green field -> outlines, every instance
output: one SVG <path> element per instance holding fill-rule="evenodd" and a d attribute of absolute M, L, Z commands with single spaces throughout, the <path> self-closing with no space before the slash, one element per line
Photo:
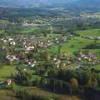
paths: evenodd
<path fill-rule="evenodd" d="M 82 36 L 91 36 L 95 37 L 100 36 L 100 29 L 87 29 L 89 30 L 76 31 L 76 33 L 80 34 Z"/>
<path fill-rule="evenodd" d="M 13 75 L 15 72 L 15 67 L 13 66 L 1 66 L 0 71 L 0 80 L 4 80 L 10 77 L 12 73 Z"/>
<path fill-rule="evenodd" d="M 71 54 L 72 56 L 73 53 L 78 51 L 87 45 L 88 45 L 94 42 L 94 40 L 85 39 L 80 37 L 73 37 L 72 39 L 67 42 L 63 44 L 61 44 L 61 53 L 67 53 L 69 56 Z M 50 52 L 57 53 L 57 51 L 59 46 L 54 46 L 50 48 Z"/>

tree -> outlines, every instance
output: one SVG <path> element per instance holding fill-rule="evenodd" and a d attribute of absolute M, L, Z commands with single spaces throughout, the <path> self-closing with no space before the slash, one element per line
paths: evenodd
<path fill-rule="evenodd" d="M 91 71 L 91 75 L 89 81 L 88 80 L 88 85 L 90 88 L 94 88 L 97 87 L 98 83 L 97 78 L 97 76 L 93 69 Z"/>
<path fill-rule="evenodd" d="M 70 81 L 71 87 L 72 85 L 73 92 L 77 92 L 79 86 L 78 81 L 76 78 L 71 78 Z"/>
<path fill-rule="evenodd" d="M 77 78 L 79 82 L 79 84 L 84 86 L 87 85 L 88 81 L 90 77 L 90 72 L 88 71 L 82 70 L 80 69 L 77 73 Z"/>
<path fill-rule="evenodd" d="M 32 85 L 32 80 L 31 82 L 32 77 L 32 73 L 28 70 L 26 69 L 24 70 L 20 68 L 17 68 L 18 73 L 15 75 L 15 80 L 19 83 L 25 85 Z"/>

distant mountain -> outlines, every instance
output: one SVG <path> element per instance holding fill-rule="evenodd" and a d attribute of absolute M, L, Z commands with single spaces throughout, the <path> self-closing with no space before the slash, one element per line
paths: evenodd
<path fill-rule="evenodd" d="M 100 10 L 100 0 L 0 0 L 0 7 L 9 7 L 14 8 L 12 7 L 16 8 L 20 8 L 18 7 L 23 8 L 27 8 L 42 7 L 50 7 L 48 6 L 53 7 L 57 8 L 55 7 L 61 7 L 69 9 L 83 10 L 87 10 L 85 9 L 93 11 L 91 10 Z"/>
<path fill-rule="evenodd" d="M 32 4 L 44 4 L 48 5 L 59 4 L 67 3 L 75 1 L 79 1 L 77 0 L 0 0 L 0 5 L 8 6 L 12 6 L 16 5 L 19 6 L 23 5 L 24 6 L 28 6 Z"/>
<path fill-rule="evenodd" d="M 90 10 L 96 10 L 100 11 L 100 0 L 78 0 L 74 6 L 76 6 L 80 9 L 87 10 L 85 9 Z"/>
<path fill-rule="evenodd" d="M 78 1 L 79 0 L 0 0 L 0 6 L 9 7 L 33 7 L 38 5 L 39 6 L 45 5 L 48 6 L 64 6 L 62 5 L 66 4 Z"/>

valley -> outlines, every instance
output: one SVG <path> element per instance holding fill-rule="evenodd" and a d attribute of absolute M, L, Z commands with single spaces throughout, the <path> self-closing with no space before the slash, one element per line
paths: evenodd
<path fill-rule="evenodd" d="M 60 0 L 56 1 L 40 0 L 41 1 L 35 0 L 31 1 L 25 0 L 20 1 L 20 0 L 13 1 L 11 0 L 5 1 L 7 0 L 1 0 L 0 3 L 0 100 L 99 100 L 100 94 L 100 8 L 98 5 L 100 2 L 99 0 L 94 0 L 90 4 L 90 0 L 76 0 L 68 1 L 64 0 L 61 2 Z"/>

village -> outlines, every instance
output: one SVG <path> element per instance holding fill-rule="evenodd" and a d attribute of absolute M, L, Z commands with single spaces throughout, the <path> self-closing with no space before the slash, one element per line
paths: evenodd
<path fill-rule="evenodd" d="M 17 74 L 19 70 L 22 71 L 26 72 L 31 71 L 31 73 L 34 73 L 34 71 L 36 75 L 44 75 L 44 77 L 48 76 L 49 78 L 49 74 L 52 68 L 53 68 L 53 71 L 62 70 L 62 71 L 67 70 L 77 70 L 81 68 L 88 68 L 88 66 L 94 66 L 99 64 L 100 62 L 95 54 L 94 54 L 90 52 L 84 52 L 80 51 L 76 54 L 73 56 L 68 56 L 67 53 L 63 53 L 61 52 L 62 46 L 62 44 L 67 42 L 72 38 L 75 36 L 73 34 L 69 35 L 60 35 L 52 36 L 52 34 L 47 36 L 46 37 L 42 35 L 37 37 L 38 36 L 33 35 L 29 36 L 22 35 L 14 36 L 9 36 L 1 37 L 0 40 L 0 50 L 2 55 L 3 55 L 1 59 L 3 62 L 1 63 L 5 64 L 14 65 L 16 68 L 16 73 L 14 73 L 14 75 L 18 75 Z M 7 82 L 8 86 L 11 84 L 12 80 L 16 80 L 16 77 L 15 79 L 11 78 L 13 79 L 4 80 L 3 83 L 1 80 L 1 87 L 5 86 L 5 82 Z M 56 54 L 50 53 L 49 49 L 54 46 L 58 46 L 57 49 Z M 85 38 L 87 37 L 82 37 Z M 18 79 L 17 80 L 18 82 Z"/>
<path fill-rule="evenodd" d="M 100 0 L 0 0 L 0 100 L 99 100 L 100 96 Z"/>

